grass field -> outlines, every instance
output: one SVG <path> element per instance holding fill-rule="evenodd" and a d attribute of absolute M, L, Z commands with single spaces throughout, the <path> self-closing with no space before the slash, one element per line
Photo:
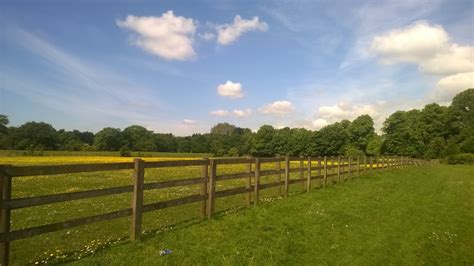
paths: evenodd
<path fill-rule="evenodd" d="M 124 241 L 128 235 L 130 217 L 92 224 L 58 232 L 51 233 L 11 242 L 11 263 L 20 264 L 40 262 L 58 262 L 81 258 L 91 254 L 111 244 Z M 130 204 L 131 193 L 122 194 L 46 205 L 30 208 L 19 209 L 12 211 L 12 226 L 11 230 L 15 230 L 57 222 L 129 208 Z M 121 171 L 101 172 L 13 178 L 12 198 L 16 198 L 95 189 L 128 185 L 132 184 L 131 179 L 131 169 Z M 169 228 L 183 222 L 201 222 L 199 215 L 200 203 L 194 203 L 144 214 L 142 229 L 146 235 Z M 25 165 L 50 165 L 80 163 L 96 163 L 131 162 L 132 158 L 100 156 L 6 156 L 0 158 L 0 164 Z M 201 167 L 193 167 L 147 169 L 145 175 L 145 182 L 154 182 L 174 179 L 200 177 Z M 145 204 L 196 194 L 200 193 L 200 185 L 145 191 Z M 216 211 L 228 211 L 245 205 L 245 195 L 237 195 L 216 200 Z M 217 190 L 245 186 L 245 179 L 221 181 L 217 183 Z M 219 165 L 218 170 L 219 174 L 245 172 L 245 165 Z M 280 197 L 279 188 L 262 191 L 261 196 L 264 202 Z M 179 157 L 145 157 L 145 161 L 175 160 Z M 262 183 L 276 181 L 276 176 L 262 177 Z M 292 186 L 290 191 L 296 193 L 302 190 L 302 184 Z M 274 164 L 262 164 L 262 169 L 274 169 Z M 182 157 L 178 159 L 194 159 L 191 157 Z M 292 167 L 297 167 L 299 163 L 295 163 Z M 296 172 L 293 177 L 297 176 Z"/>
<path fill-rule="evenodd" d="M 398 170 L 385 170 L 338 185 L 301 194 L 302 184 L 292 185 L 291 191 L 294 195 L 287 200 L 280 200 L 255 208 L 240 210 L 244 203 L 244 194 L 216 200 L 216 209 L 219 213 L 217 219 L 207 222 L 198 217 L 199 204 L 191 204 L 144 214 L 143 226 L 146 240 L 139 244 L 129 243 L 126 238 L 128 234 L 129 218 L 93 224 L 12 242 L 11 263 L 16 264 L 50 262 L 57 263 L 66 262 L 98 264 L 126 264 L 130 263 L 161 264 L 234 264 L 247 263 L 254 264 L 337 263 L 380 264 L 384 263 L 405 264 L 438 263 L 451 262 L 458 264 L 472 263 L 473 231 L 469 226 L 473 218 L 474 166 L 438 166 L 427 168 L 414 168 Z M 12 230 L 18 229 L 126 208 L 130 207 L 130 194 L 125 194 L 16 210 L 12 212 Z M 130 171 L 116 171 L 111 172 L 17 178 L 13 182 L 13 197 L 22 197 L 117 186 L 131 184 Z M 19 165 L 130 161 L 132 158 L 108 157 L 33 157 L 21 156 L 17 157 L 0 157 L 0 164 L 12 164 Z M 176 169 L 146 169 L 146 182 L 199 176 L 200 167 L 187 167 Z M 199 193 L 199 185 L 186 187 L 147 191 L 144 204 Z M 279 198 L 279 192 L 276 188 L 262 191 L 263 202 L 269 202 Z M 243 180 L 218 181 L 218 190 L 245 185 Z M 244 171 L 244 166 L 219 166 L 219 173 Z M 158 251 L 167 247 L 175 251 L 172 255 L 160 257 Z M 263 183 L 276 180 L 273 175 L 262 179 Z M 148 158 L 145 160 L 162 160 L 170 158 Z M 263 165 L 268 169 L 274 165 Z"/>
<path fill-rule="evenodd" d="M 474 211 L 474 166 L 436 166 L 427 168 L 416 168 L 379 172 L 367 177 L 362 177 L 343 184 L 294 196 L 290 198 L 222 216 L 214 220 L 197 224 L 187 224 L 178 229 L 147 237 L 142 243 L 125 243 L 114 246 L 74 263 L 99 265 L 114 264 L 144 264 L 151 265 L 160 264 L 183 265 L 197 264 L 268 265 L 276 264 L 295 265 L 305 264 L 374 265 L 472 265 L 474 261 Z M 159 251 L 164 248 L 173 250 L 172 255 L 160 256 Z"/>

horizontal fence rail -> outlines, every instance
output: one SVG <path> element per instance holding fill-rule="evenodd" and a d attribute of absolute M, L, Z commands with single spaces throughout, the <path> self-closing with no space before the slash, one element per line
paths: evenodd
<path fill-rule="evenodd" d="M 200 217 L 212 218 L 214 212 L 216 199 L 241 194 L 246 194 L 246 204 L 258 205 L 260 200 L 260 191 L 271 188 L 279 187 L 280 195 L 286 198 L 289 192 L 289 185 L 301 183 L 304 190 L 311 191 L 311 181 L 319 180 L 323 186 L 328 185 L 328 177 L 331 177 L 331 182 L 340 182 L 358 175 L 362 172 L 366 173 L 374 170 L 388 168 L 399 168 L 412 165 L 417 166 L 426 165 L 427 161 L 399 156 L 395 157 L 351 157 L 347 158 L 339 157 L 286 157 L 269 158 L 227 158 L 146 162 L 137 157 L 132 163 L 80 164 L 45 166 L 18 166 L 0 165 L 0 172 L 0 261 L 1 265 L 9 265 L 9 245 L 11 241 L 88 224 L 131 216 L 130 235 L 130 240 L 139 240 L 141 233 L 141 223 L 143 213 L 186 204 L 200 202 Z M 24 176 L 55 175 L 88 172 L 115 171 L 118 170 L 132 170 L 133 181 L 132 185 L 92 190 L 11 199 L 12 179 Z M 17 209 L 97 197 L 120 194 L 132 193 L 131 208 L 55 223 L 11 231 L 11 211 Z M 201 175 L 197 177 L 169 180 L 151 183 L 145 183 L 145 168 L 156 168 L 186 167 L 189 166 L 201 166 Z M 189 185 L 200 185 L 200 193 L 148 204 L 144 204 L 144 191 L 151 190 L 185 186 Z M 217 182 L 232 179 L 245 179 L 245 186 L 215 191 Z M 246 171 L 242 172 L 217 175 L 217 165 L 228 165 L 239 164 L 246 166 Z M 261 177 L 276 175 L 279 181 L 261 184 Z M 274 163 L 274 169 L 262 170 L 261 165 Z M 291 162 L 299 162 L 299 167 L 291 169 Z M 290 178 L 290 173 L 299 173 L 298 178 Z"/>

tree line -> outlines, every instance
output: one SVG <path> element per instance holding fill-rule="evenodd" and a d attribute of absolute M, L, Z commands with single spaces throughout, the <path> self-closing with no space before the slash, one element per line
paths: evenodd
<path fill-rule="evenodd" d="M 439 158 L 459 153 L 474 153 L 474 89 L 469 89 L 454 96 L 450 106 L 441 106 L 435 103 L 429 104 L 420 110 L 398 111 L 390 115 L 384 122 L 381 135 L 375 132 L 373 119 L 368 115 L 361 115 L 352 121 L 343 120 L 314 131 L 301 128 L 286 128 L 277 129 L 269 125 L 263 125 L 255 132 L 226 123 L 220 123 L 211 128 L 209 133 L 182 137 L 163 133 L 155 133 L 139 125 L 133 125 L 123 129 L 107 127 L 95 133 L 76 130 L 68 131 L 63 129 L 57 130 L 50 124 L 42 122 L 28 122 L 18 127 L 9 126 L 8 116 L 0 115 L 0 149 L 27 150 L 113 151 L 120 151 L 125 155 L 131 151 L 185 152 L 198 153 L 211 153 L 216 156 L 240 156 L 244 155 L 263 156 L 285 155 L 296 156 L 377 155 L 399 155 L 422 158 Z"/>

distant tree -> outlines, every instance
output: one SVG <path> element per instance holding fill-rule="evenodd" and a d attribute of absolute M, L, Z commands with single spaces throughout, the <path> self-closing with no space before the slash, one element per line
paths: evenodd
<path fill-rule="evenodd" d="M 7 116 L 2 114 L 0 114 L 0 134 L 6 134 L 7 132 L 7 125 L 9 124 L 9 120 Z"/>
<path fill-rule="evenodd" d="M 58 147 L 58 140 L 57 131 L 49 124 L 42 122 L 28 122 L 17 128 L 12 128 L 8 130 L 9 140 L 12 149 L 24 150 L 28 149 L 33 150 L 37 149 L 44 150 L 56 150 Z"/>
<path fill-rule="evenodd" d="M 169 134 L 157 133 L 153 135 L 155 146 L 157 151 L 164 152 L 177 152 L 178 150 L 178 142 L 176 137 L 171 134 Z"/>
<path fill-rule="evenodd" d="M 374 123 L 372 118 L 368 115 L 363 115 L 358 117 L 354 120 L 352 122 L 348 128 L 350 138 L 350 142 L 354 148 L 365 153 L 369 142 L 375 135 Z"/>
<path fill-rule="evenodd" d="M 383 141 L 381 136 L 375 135 L 368 141 L 368 142 L 366 150 L 366 154 L 370 156 L 379 156 L 381 152 L 381 149 Z"/>
<path fill-rule="evenodd" d="M 255 145 L 251 153 L 255 156 L 273 156 L 275 153 L 275 149 L 273 140 L 275 135 L 275 130 L 272 126 L 268 125 L 264 125 L 260 127 L 255 136 Z"/>
<path fill-rule="evenodd" d="M 97 133 L 94 138 L 94 146 L 97 150 L 110 151 L 117 151 L 123 146 L 122 139 L 121 130 L 117 128 L 106 127 Z"/>
<path fill-rule="evenodd" d="M 443 157 L 443 152 L 446 146 L 445 141 L 443 137 L 436 137 L 431 140 L 427 146 L 424 154 L 424 158 L 429 159 L 439 158 Z"/>
<path fill-rule="evenodd" d="M 62 129 L 58 131 L 59 150 L 77 151 L 82 150 L 84 145 L 86 145 L 86 143 L 81 140 L 75 133 L 70 131 L 66 131 Z"/>
<path fill-rule="evenodd" d="M 313 140 L 315 144 L 317 154 L 330 156 L 343 155 L 346 144 L 348 144 L 348 131 L 345 129 L 349 126 L 346 121 L 343 123 L 335 123 L 324 127 L 316 133 Z"/>
<path fill-rule="evenodd" d="M 155 141 L 153 137 L 153 132 L 149 131 L 145 128 L 137 125 L 133 125 L 126 128 L 122 131 L 122 145 L 125 145 L 134 151 L 154 151 L 156 148 Z"/>
<path fill-rule="evenodd" d="M 236 129 L 236 127 L 235 126 L 228 123 L 218 123 L 218 124 L 212 127 L 211 130 L 211 134 L 216 135 L 229 135 L 233 134 Z"/>
<path fill-rule="evenodd" d="M 6 115 L 0 114 L 0 149 L 7 149 L 8 147 L 8 128 L 7 126 L 9 123 L 8 117 Z"/>

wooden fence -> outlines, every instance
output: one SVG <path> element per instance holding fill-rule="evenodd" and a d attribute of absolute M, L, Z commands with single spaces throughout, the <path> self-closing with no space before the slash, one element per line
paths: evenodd
<path fill-rule="evenodd" d="M 289 184 L 303 183 L 308 192 L 311 188 L 311 181 L 319 180 L 325 187 L 328 183 L 328 176 L 340 182 L 342 176 L 346 174 L 350 178 L 361 173 L 379 169 L 426 164 L 426 161 L 404 157 L 382 157 L 376 158 L 363 156 L 354 158 L 332 157 L 305 158 L 297 157 L 207 159 L 146 162 L 138 157 L 131 163 L 83 164 L 44 166 L 14 166 L 4 165 L 0 166 L 0 265 L 8 265 L 9 259 L 9 242 L 38 235 L 83 225 L 93 223 L 131 216 L 130 235 L 130 240 L 139 240 L 141 232 L 142 213 L 190 203 L 200 202 L 200 212 L 202 217 L 211 218 L 214 212 L 216 199 L 239 194 L 246 194 L 246 204 L 259 204 L 259 194 L 261 190 L 280 186 L 284 198 L 288 197 Z M 32 176 L 104 171 L 133 169 L 133 185 L 84 191 L 11 199 L 12 183 L 12 178 L 19 178 L 23 176 Z M 125 193 L 132 193 L 131 207 L 129 208 L 102 214 L 74 219 L 66 221 L 11 231 L 11 210 L 69 201 Z M 185 167 L 187 166 L 201 166 L 201 176 L 194 178 L 180 179 L 149 183 L 145 183 L 145 169 L 153 168 Z M 179 198 L 147 204 L 143 204 L 144 190 L 150 190 L 192 185 L 201 184 L 200 193 Z M 246 172 L 218 175 L 217 166 L 222 164 L 246 164 Z M 231 179 L 246 179 L 246 186 L 216 191 L 216 182 Z M 280 181 L 270 183 L 260 184 L 260 177 L 269 175 L 278 175 Z M 261 163 L 275 163 L 275 170 L 261 170 Z M 299 173 L 298 179 L 290 179 L 290 173 Z M 291 168 L 291 162 L 299 162 L 299 168 Z"/>

